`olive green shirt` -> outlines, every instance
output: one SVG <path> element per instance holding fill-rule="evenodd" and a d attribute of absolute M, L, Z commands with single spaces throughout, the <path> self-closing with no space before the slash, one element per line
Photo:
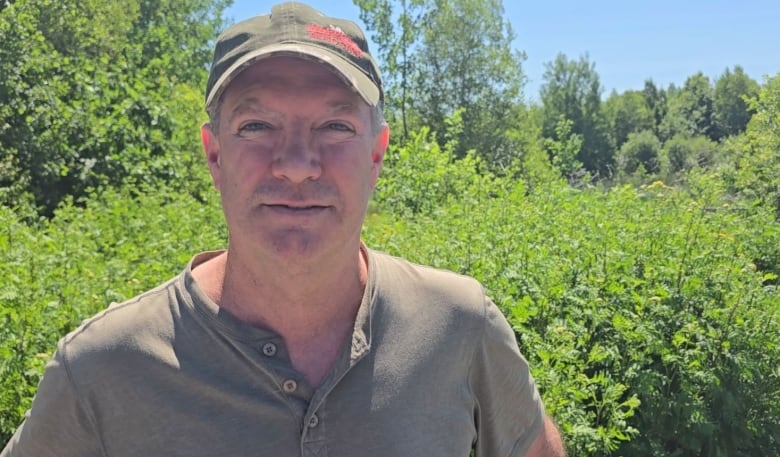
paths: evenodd
<path fill-rule="evenodd" d="M 369 277 L 352 335 L 326 379 L 314 390 L 292 366 L 281 336 L 249 325 L 222 310 L 197 286 L 190 268 L 217 253 L 198 254 L 182 274 L 143 295 L 108 308 L 62 339 L 44 374 L 30 412 L 0 457 L 151 457 L 155 456 L 384 457 L 468 457 L 473 446 L 478 457 L 522 456 L 541 429 L 544 414 L 540 398 L 507 321 L 474 279 L 422 266 L 369 250 Z"/>

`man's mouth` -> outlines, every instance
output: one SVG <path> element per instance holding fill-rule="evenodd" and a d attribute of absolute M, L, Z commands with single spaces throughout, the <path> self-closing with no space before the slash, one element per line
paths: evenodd
<path fill-rule="evenodd" d="M 283 212 L 288 213 L 311 213 L 320 211 L 325 210 L 328 206 L 318 205 L 298 205 L 276 204 L 267 204 L 266 206 L 271 209 L 275 211 Z"/>

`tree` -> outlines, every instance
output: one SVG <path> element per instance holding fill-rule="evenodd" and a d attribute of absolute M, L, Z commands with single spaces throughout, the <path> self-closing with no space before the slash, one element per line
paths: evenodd
<path fill-rule="evenodd" d="M 660 137 L 660 127 L 667 113 L 667 93 L 663 88 L 659 89 L 651 79 L 645 81 L 643 92 L 645 103 L 652 116 L 654 123 L 653 130 L 656 136 Z"/>
<path fill-rule="evenodd" d="M 603 108 L 610 130 L 610 134 L 613 146 L 618 149 L 627 141 L 629 134 L 647 130 L 655 131 L 654 113 L 650 109 L 647 104 L 644 92 L 638 91 L 626 91 L 620 94 L 614 91 L 605 102 Z"/>
<path fill-rule="evenodd" d="M 713 117 L 719 139 L 744 132 L 752 114 L 748 104 L 748 99 L 756 97 L 759 90 L 759 84 L 749 77 L 740 66 L 736 66 L 733 72 L 727 68 L 724 72 L 715 82 L 713 107 Z"/>
<path fill-rule="evenodd" d="M 393 116 L 395 113 L 401 126 L 402 140 L 409 138 L 410 120 L 408 119 L 410 94 L 411 77 L 414 66 L 414 55 L 412 47 L 418 42 L 419 31 L 421 27 L 421 16 L 424 11 L 424 2 L 420 0 L 400 0 L 398 15 L 394 14 L 395 1 L 390 0 L 354 0 L 355 5 L 360 8 L 360 16 L 368 31 L 374 31 L 372 38 L 379 48 L 375 52 L 382 70 L 385 88 L 385 110 L 390 120 L 394 120 Z"/>
<path fill-rule="evenodd" d="M 0 198 L 5 205 L 20 204 L 26 194 L 44 214 L 50 214 L 65 196 L 82 197 L 92 187 L 128 182 L 138 184 L 168 181 L 183 186 L 195 186 L 197 140 L 196 129 L 198 121 L 203 118 L 201 93 L 208 61 L 209 40 L 216 35 L 225 1 L 219 0 L 136 0 L 120 3 L 97 0 L 18 0 L 0 13 L 0 99 L 0 148 L 4 154 L 0 175 Z"/>
<path fill-rule="evenodd" d="M 498 168 L 510 162 L 514 151 L 508 132 L 513 126 L 524 80 L 521 67 L 524 54 L 510 50 L 514 34 L 509 23 L 504 18 L 501 0 L 415 0 L 396 2 L 385 0 L 354 0 L 361 10 L 361 17 L 375 42 L 380 46 L 379 54 L 389 84 L 387 90 L 390 111 L 400 110 L 405 130 L 429 126 L 442 144 L 453 136 L 445 123 L 458 109 L 462 110 L 463 128 L 458 134 L 456 156 L 463 157 L 472 149 Z M 393 6 L 400 6 L 400 12 L 395 13 Z"/>
<path fill-rule="evenodd" d="M 560 171 L 561 175 L 567 178 L 571 178 L 574 174 L 582 168 L 582 164 L 576 160 L 577 153 L 581 150 L 582 140 L 580 135 L 572 133 L 571 129 L 572 125 L 572 121 L 562 116 L 556 126 L 556 139 L 550 138 L 545 138 L 543 142 L 544 147 L 548 154 L 551 164 Z"/>
<path fill-rule="evenodd" d="M 541 88 L 541 97 L 543 113 L 543 136 L 558 141 L 564 140 L 557 137 L 557 130 L 561 117 L 570 120 L 572 124 L 571 132 L 582 137 L 582 146 L 577 156 L 577 160 L 582 163 L 587 170 L 604 176 L 609 174 L 613 163 L 613 150 L 607 134 L 607 121 L 601 108 L 601 87 L 599 77 L 595 69 L 595 64 L 589 62 L 587 55 L 582 57 L 577 61 L 569 60 L 564 54 L 559 54 L 554 62 L 546 64 L 546 70 L 543 76 L 544 82 Z"/>
<path fill-rule="evenodd" d="M 661 140 L 667 140 L 678 134 L 686 135 L 691 137 L 702 135 L 714 140 L 718 140 L 718 135 L 713 118 L 713 91 L 709 78 L 699 72 L 685 80 L 684 86 L 676 93 L 672 88 L 669 92 L 669 108 L 661 127 Z"/>
<path fill-rule="evenodd" d="M 730 168 L 726 168 L 726 177 L 732 191 L 755 203 L 771 206 L 775 211 L 776 220 L 780 220 L 780 133 L 780 73 L 765 81 L 756 97 L 748 100 L 749 109 L 754 113 L 749 122 L 745 133 L 731 139 L 734 156 Z M 776 259 L 780 259 L 780 249 L 777 248 Z"/>

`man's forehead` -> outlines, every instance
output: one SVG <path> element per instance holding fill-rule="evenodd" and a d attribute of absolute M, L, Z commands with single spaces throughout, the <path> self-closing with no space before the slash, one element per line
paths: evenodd
<path fill-rule="evenodd" d="M 267 102 L 265 104 L 262 95 L 253 95 L 243 97 L 237 100 L 235 104 L 230 110 L 230 115 L 238 115 L 244 113 L 261 113 L 272 114 L 277 111 L 272 109 Z M 331 99 L 326 99 L 323 104 L 324 110 L 335 114 L 342 113 L 350 113 L 359 111 L 362 103 L 338 98 Z"/>

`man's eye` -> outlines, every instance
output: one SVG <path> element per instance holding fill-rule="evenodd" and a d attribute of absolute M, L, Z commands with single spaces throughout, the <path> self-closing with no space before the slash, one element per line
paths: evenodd
<path fill-rule="evenodd" d="M 338 122 L 331 122 L 327 124 L 326 125 L 326 129 L 344 132 L 351 132 L 352 130 L 351 126 L 348 125 L 344 123 Z"/>
<path fill-rule="evenodd" d="M 244 124 L 239 127 L 239 132 L 250 132 L 266 130 L 270 129 L 270 126 L 268 124 L 260 122 L 249 122 Z"/>

